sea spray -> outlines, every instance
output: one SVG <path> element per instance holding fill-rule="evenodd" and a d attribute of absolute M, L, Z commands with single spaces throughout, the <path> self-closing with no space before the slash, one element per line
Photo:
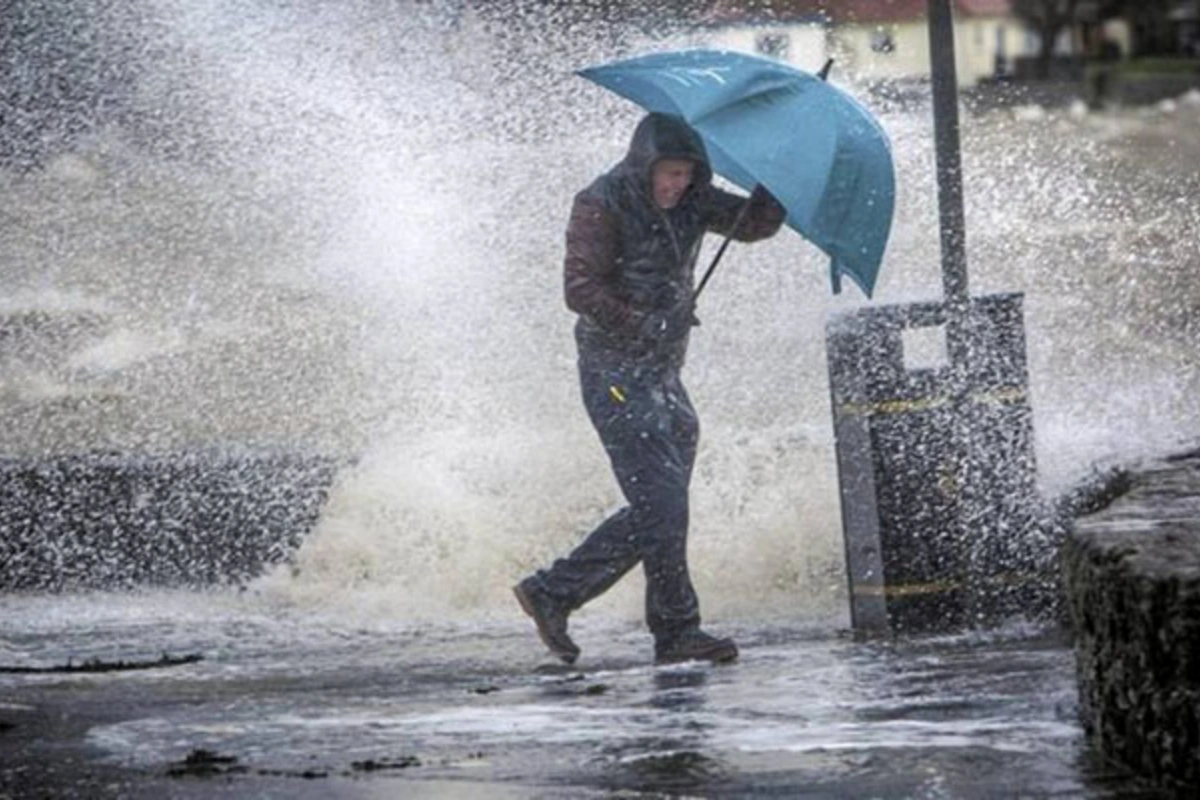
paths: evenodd
<path fill-rule="evenodd" d="M 332 452 L 346 461 L 319 524 L 287 565 L 250 587 L 254 598 L 315 611 L 353 610 L 380 620 L 512 614 L 508 585 L 570 547 L 622 501 L 578 398 L 570 316 L 561 301 L 562 236 L 572 195 L 621 157 L 639 111 L 570 74 L 584 64 L 703 38 L 701 32 L 666 38 L 603 19 L 560 19 L 529 3 L 507 22 L 469 3 L 194 3 L 151 1 L 119 7 L 99 3 L 90 53 L 129 65 L 111 108 L 34 159 L 0 173 L 15 221 L 2 232 L 10 313 L 39 312 L 96 322 L 31 353 L 9 353 L 4 399 L 15 419 L 50 419 L 53 425 L 13 425 L 3 433 L 9 451 L 33 453 L 102 447 L 133 452 L 253 444 Z M 1182 103 L 1174 115 L 979 112 L 963 118 L 969 266 L 973 292 L 1024 291 L 1039 474 L 1048 494 L 1067 486 L 1095 461 L 1128 458 L 1171 447 L 1196 427 L 1196 208 L 1196 181 L 1151 144 L 1195 126 L 1195 106 Z M 853 287 L 831 298 L 825 257 L 788 230 L 766 243 L 731 250 L 703 300 L 685 377 L 703 425 L 692 495 L 691 563 L 706 616 L 845 618 L 842 549 L 823 329 L 831 314 L 866 303 Z M 878 111 L 894 145 L 898 175 L 897 219 L 874 303 L 928 300 L 941 295 L 929 108 L 899 104 L 836 72 L 832 75 Z M 595 609 L 637 619 L 642 581 L 636 572 Z"/>

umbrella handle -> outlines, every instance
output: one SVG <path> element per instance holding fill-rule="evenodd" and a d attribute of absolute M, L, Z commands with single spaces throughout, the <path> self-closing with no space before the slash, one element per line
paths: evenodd
<path fill-rule="evenodd" d="M 716 267 L 740 226 L 746 214 L 753 199 L 753 192 L 742 204 L 730 230 L 714 257 L 693 294 L 692 299 L 694 305 L 711 277 Z"/>

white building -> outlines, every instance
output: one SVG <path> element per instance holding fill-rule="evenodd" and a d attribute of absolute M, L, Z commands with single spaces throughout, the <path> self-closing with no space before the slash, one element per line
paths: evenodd
<path fill-rule="evenodd" d="M 742 0 L 715 3 L 704 22 L 713 46 L 759 53 L 782 59 L 806 71 L 817 71 L 828 58 L 834 58 L 839 71 L 862 80 L 917 80 L 927 78 L 930 72 L 929 36 L 926 16 L 927 0 L 776 0 L 762 7 Z M 954 0 L 956 63 L 959 82 L 965 86 L 1008 71 L 1014 58 L 1036 54 L 1039 37 L 1012 13 L 1009 0 Z"/>

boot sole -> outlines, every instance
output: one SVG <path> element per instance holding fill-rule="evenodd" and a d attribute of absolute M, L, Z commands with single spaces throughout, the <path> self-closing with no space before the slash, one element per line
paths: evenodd
<path fill-rule="evenodd" d="M 568 665 L 574 664 L 580 653 L 578 649 L 568 650 L 555 644 L 552 637 L 540 615 L 536 612 L 533 605 L 525 591 L 517 584 L 512 590 L 522 610 L 534 621 L 539 637 L 552 654 Z"/>
<path fill-rule="evenodd" d="M 727 645 L 715 646 L 709 650 L 673 656 L 669 655 L 655 658 L 655 665 L 659 666 L 685 663 L 691 661 L 705 661 L 717 664 L 731 663 L 737 660 L 739 653 L 736 645 Z"/>

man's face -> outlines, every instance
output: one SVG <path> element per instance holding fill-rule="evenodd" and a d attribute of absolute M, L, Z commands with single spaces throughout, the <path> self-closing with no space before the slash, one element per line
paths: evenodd
<path fill-rule="evenodd" d="M 692 161 L 684 159 L 662 159 L 655 163 L 652 170 L 653 198 L 658 207 L 665 210 L 675 207 L 691 183 L 693 175 L 694 165 Z"/>

